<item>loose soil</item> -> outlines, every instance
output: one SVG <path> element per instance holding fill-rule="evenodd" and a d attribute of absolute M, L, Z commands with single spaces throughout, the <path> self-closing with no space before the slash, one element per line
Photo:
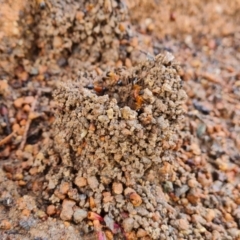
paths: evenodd
<path fill-rule="evenodd" d="M 0 239 L 32 239 L 37 240 L 70 239 L 240 239 L 240 58 L 240 1 L 158 0 L 113 1 L 109 0 L 94 1 L 28 1 L 0 0 L 0 216 Z"/>

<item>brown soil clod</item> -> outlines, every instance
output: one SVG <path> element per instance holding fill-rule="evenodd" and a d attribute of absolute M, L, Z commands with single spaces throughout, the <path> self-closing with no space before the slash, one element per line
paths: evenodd
<path fill-rule="evenodd" d="M 51 169 L 47 175 L 48 180 L 56 183 L 56 189 L 62 178 L 70 182 L 74 181 L 79 188 L 79 194 L 83 193 L 89 196 L 89 203 L 85 208 L 86 212 L 93 209 L 98 213 L 105 211 L 105 215 L 110 217 L 117 223 L 124 221 L 119 214 L 123 211 L 133 215 L 137 207 L 148 208 L 148 215 L 155 210 L 153 205 L 158 208 L 164 207 L 157 203 L 157 195 L 143 197 L 143 190 L 147 184 L 142 182 L 146 177 L 147 170 L 155 171 L 166 161 L 172 161 L 172 151 L 178 138 L 174 135 L 181 120 L 183 112 L 181 106 L 186 101 L 186 95 L 181 86 L 181 80 L 178 74 L 179 66 L 172 62 L 172 58 L 170 54 L 157 56 L 152 60 L 148 60 L 140 65 L 128 71 L 121 71 L 116 80 L 121 79 L 124 83 L 120 86 L 113 81 L 108 71 L 107 75 L 109 78 L 101 80 L 108 90 L 102 95 L 95 88 L 87 89 L 75 83 L 63 84 L 55 93 L 55 100 L 61 107 L 61 111 L 57 111 L 55 123 L 55 141 L 59 143 L 48 150 L 58 155 L 61 160 L 61 174 L 57 175 L 53 173 L 55 167 Z M 122 193 L 122 185 L 135 189 L 128 194 L 119 203 L 114 196 Z M 160 237 L 160 228 L 153 228 L 149 226 L 147 231 L 150 236 Z M 113 199 L 109 204 L 103 191 L 113 185 L 112 193 Z M 140 107 L 135 107 L 138 95 L 144 98 Z M 159 177 L 151 187 L 155 192 L 157 184 L 161 182 Z M 80 153 L 79 148 L 84 142 L 85 146 Z M 93 123 L 95 131 L 89 131 Z M 139 226 L 146 227 L 143 223 L 137 222 Z M 111 76 L 117 76 L 115 69 Z M 45 186 L 48 192 L 48 181 Z M 76 205 L 81 200 L 77 199 Z M 107 176 L 108 182 L 104 181 Z M 155 177 L 159 175 L 156 171 Z M 55 194 L 54 199 L 59 196 Z M 119 183 L 115 182 L 116 177 Z M 115 211 L 111 212 L 113 207 Z M 135 221 L 133 217 L 133 226 Z"/>

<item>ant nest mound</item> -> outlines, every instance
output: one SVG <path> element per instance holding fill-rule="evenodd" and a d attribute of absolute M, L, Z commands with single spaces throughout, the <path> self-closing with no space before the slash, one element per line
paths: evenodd
<path fill-rule="evenodd" d="M 0 10 L 0 15 L 4 15 L 7 21 L 0 25 L 1 54 L 0 55 L 0 73 L 16 77 L 25 82 L 31 76 L 36 76 L 43 73 L 51 76 L 55 76 L 62 72 L 64 67 L 70 66 L 72 75 L 80 69 L 93 69 L 100 65 L 102 69 L 118 64 L 123 65 L 126 59 L 137 60 L 134 56 L 134 47 L 138 44 L 133 41 L 137 39 L 137 34 L 132 30 L 127 7 L 123 1 L 104 0 L 80 1 L 68 0 L 70 1 L 59 1 L 51 0 L 45 1 L 31 0 L 21 1 L 17 0 L 12 3 L 11 7 L 5 3 Z"/>
<path fill-rule="evenodd" d="M 173 163 L 174 150 L 176 146 L 177 138 L 176 132 L 183 115 L 182 105 L 186 99 L 186 95 L 181 85 L 181 80 L 178 74 L 179 66 L 173 62 L 172 54 L 168 53 L 148 60 L 131 70 L 119 69 L 109 72 L 91 85 L 90 80 L 82 75 L 81 81 L 82 85 L 75 83 L 60 86 L 55 92 L 55 99 L 58 105 L 54 129 L 54 145 L 46 152 L 49 168 L 46 178 L 44 196 L 56 205 L 62 205 L 62 210 L 60 216 L 63 220 L 72 220 L 84 227 L 89 220 L 93 220 L 93 226 L 99 221 L 97 229 L 107 228 L 113 233 L 120 232 L 130 236 L 148 235 L 153 239 L 157 239 L 167 230 L 161 228 L 160 224 L 175 218 L 177 213 L 167 202 L 167 197 L 163 192 L 161 184 L 167 181 L 173 182 L 176 178 Z M 173 228 L 170 234 L 177 236 L 177 229 Z M 65 211 L 69 205 L 72 211 Z"/>

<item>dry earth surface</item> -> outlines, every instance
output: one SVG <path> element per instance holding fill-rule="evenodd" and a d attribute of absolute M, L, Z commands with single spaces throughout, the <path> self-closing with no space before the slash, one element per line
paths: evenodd
<path fill-rule="evenodd" d="M 97 239 L 217 239 L 240 240 L 240 43 L 240 0 L 204 0 L 149 0 L 121 1 L 115 0 L 69 1 L 53 0 L 0 0 L 0 198 L 0 239 L 6 240 Z"/>

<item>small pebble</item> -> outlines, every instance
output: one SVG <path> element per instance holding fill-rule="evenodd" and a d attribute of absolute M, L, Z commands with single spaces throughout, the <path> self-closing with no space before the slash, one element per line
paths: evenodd
<path fill-rule="evenodd" d="M 47 207 L 47 211 L 46 211 L 49 216 L 51 216 L 55 214 L 56 214 L 56 207 L 54 205 L 50 205 Z"/>
<path fill-rule="evenodd" d="M 87 219 L 88 213 L 88 212 L 82 209 L 78 208 L 74 209 L 73 219 L 75 223 L 79 223 L 82 222 L 86 217 Z"/>
<path fill-rule="evenodd" d="M 12 226 L 10 222 L 7 220 L 2 220 L 0 223 L 0 229 L 5 230 L 10 230 Z"/>
<path fill-rule="evenodd" d="M 73 207 L 74 207 L 76 203 L 75 202 L 71 200 L 65 199 L 62 204 L 62 210 L 60 216 L 61 219 L 66 221 L 70 221 L 72 218 L 74 211 L 73 212 Z"/>

